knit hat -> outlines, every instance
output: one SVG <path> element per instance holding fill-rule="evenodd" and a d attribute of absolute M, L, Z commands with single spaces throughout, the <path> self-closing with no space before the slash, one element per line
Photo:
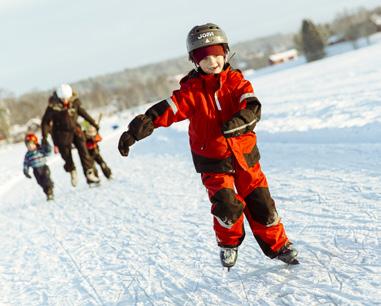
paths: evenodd
<path fill-rule="evenodd" d="M 206 57 L 210 55 L 218 56 L 220 55 L 224 56 L 226 52 L 224 46 L 220 44 L 216 45 L 212 45 L 201 48 L 196 49 L 192 51 L 191 55 L 193 60 L 196 64 L 199 64 L 200 61 Z"/>

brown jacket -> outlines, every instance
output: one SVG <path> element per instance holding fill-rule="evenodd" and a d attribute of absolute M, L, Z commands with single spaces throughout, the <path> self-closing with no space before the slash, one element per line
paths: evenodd
<path fill-rule="evenodd" d="M 82 106 L 77 94 L 74 92 L 72 97 L 66 105 L 57 96 L 55 91 L 49 99 L 49 103 L 42 118 L 41 126 L 42 132 L 42 136 L 45 140 L 50 132 L 51 133 L 55 145 L 68 145 L 72 143 L 74 134 L 80 127 L 77 121 L 79 116 L 83 117 L 86 120 L 92 125 L 97 128 L 99 128 L 95 121 L 86 111 Z"/>

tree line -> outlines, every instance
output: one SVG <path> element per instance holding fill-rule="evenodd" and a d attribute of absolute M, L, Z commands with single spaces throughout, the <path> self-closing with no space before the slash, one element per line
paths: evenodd
<path fill-rule="evenodd" d="M 123 85 L 108 87 L 98 81 L 92 81 L 85 86 L 77 85 L 73 85 L 74 90 L 78 91 L 81 102 L 85 108 L 89 110 L 111 105 L 113 106 L 115 111 L 120 111 L 141 104 L 161 99 L 169 96 L 175 82 L 169 76 L 161 75 L 157 77 L 145 79 L 132 79 Z M 48 91 L 35 91 L 24 94 L 18 97 L 12 95 L 2 96 L 0 91 L 0 140 L 5 139 L 14 140 L 10 138 L 10 130 L 13 125 L 24 125 L 32 118 L 41 118 L 48 104 L 49 97 L 53 93 L 53 89 Z"/>

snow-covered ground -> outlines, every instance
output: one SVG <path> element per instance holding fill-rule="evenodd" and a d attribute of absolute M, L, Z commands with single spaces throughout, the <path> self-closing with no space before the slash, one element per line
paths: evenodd
<path fill-rule="evenodd" d="M 268 177 L 272 194 L 276 201 L 288 234 L 300 252 L 300 266 L 290 266 L 264 257 L 247 226 L 247 236 L 240 249 L 237 264 L 229 273 L 221 268 L 213 232 L 209 200 L 191 161 L 186 131 L 186 123 L 155 131 L 153 136 L 135 145 L 128 158 L 119 157 L 116 146 L 122 129 L 112 130 L 111 125 L 117 122 L 124 128 L 136 111 L 103 120 L 101 132 L 105 136 L 100 148 L 115 174 L 112 181 L 103 180 L 99 188 L 88 188 L 82 175 L 78 188 L 72 188 L 59 156 L 51 157 L 49 161 L 56 187 L 56 200 L 48 203 L 35 181 L 23 177 L 21 168 L 25 149 L 23 144 L 0 148 L 0 305 L 381 305 L 381 85 L 381 43 L 369 47 L 251 80 L 263 105 L 263 119 L 257 128 L 263 168 Z"/>

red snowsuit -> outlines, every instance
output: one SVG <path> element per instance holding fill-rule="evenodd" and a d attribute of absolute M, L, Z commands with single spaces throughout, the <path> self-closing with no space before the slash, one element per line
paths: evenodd
<path fill-rule="evenodd" d="M 104 175 L 108 178 L 110 178 L 112 174 L 110 169 L 106 163 L 101 155 L 99 146 L 98 144 L 102 139 L 101 135 L 97 133 L 94 137 L 87 136 L 85 132 L 86 142 L 86 146 L 90 155 L 98 165 L 100 165 L 102 171 Z"/>
<path fill-rule="evenodd" d="M 88 137 L 86 134 L 86 146 L 88 150 L 93 150 L 98 149 L 98 141 L 99 143 L 102 139 L 102 138 L 98 133 L 93 137 Z"/>
<path fill-rule="evenodd" d="M 174 91 L 171 97 L 152 106 L 143 116 L 148 116 L 152 121 L 155 128 L 162 126 L 166 127 L 185 119 L 190 119 L 189 136 L 192 155 L 196 171 L 201 173 L 202 181 L 208 191 L 209 197 L 212 203 L 212 213 L 214 217 L 214 228 L 218 244 L 222 246 L 232 247 L 240 245 L 245 236 L 243 218 L 243 212 L 249 223 L 253 233 L 264 253 L 271 258 L 275 257 L 280 249 L 288 240 L 268 189 L 266 178 L 261 170 L 259 162 L 259 153 L 256 143 L 256 135 L 252 130 L 260 116 L 260 104 L 254 93 L 251 85 L 238 70 L 234 70 L 227 64 L 219 75 L 208 74 L 192 71 L 180 82 L 182 88 Z"/>

